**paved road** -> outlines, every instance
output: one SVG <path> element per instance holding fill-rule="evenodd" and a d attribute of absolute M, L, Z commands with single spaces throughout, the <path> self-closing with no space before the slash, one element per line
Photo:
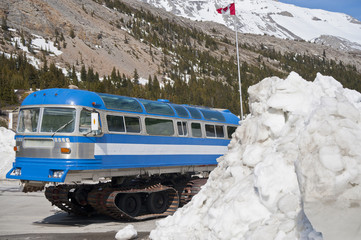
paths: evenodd
<path fill-rule="evenodd" d="M 7 239 L 14 239 L 18 240 L 23 239 L 40 239 L 55 240 L 59 239 L 90 240 L 100 239 L 104 240 L 111 239 L 115 239 L 116 232 L 130 224 L 133 224 L 138 233 L 138 239 L 148 239 L 149 232 L 154 229 L 156 220 L 151 220 L 140 222 L 120 222 L 105 216 L 97 216 L 89 218 L 70 215 L 52 206 L 46 199 L 43 192 L 27 193 L 23 193 L 19 191 L 20 186 L 17 181 L 0 181 L 0 240 Z"/>

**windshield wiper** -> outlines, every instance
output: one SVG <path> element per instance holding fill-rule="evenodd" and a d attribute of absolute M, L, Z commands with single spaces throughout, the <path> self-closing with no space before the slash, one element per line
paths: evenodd
<path fill-rule="evenodd" d="M 68 126 L 68 125 L 74 121 L 74 118 L 72 119 L 68 122 L 62 126 L 57 129 L 52 135 L 52 137 L 59 131 L 63 129 Z"/>

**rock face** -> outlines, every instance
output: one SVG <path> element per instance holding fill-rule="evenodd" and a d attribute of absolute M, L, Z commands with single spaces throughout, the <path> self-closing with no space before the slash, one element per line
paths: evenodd
<path fill-rule="evenodd" d="M 140 75 L 147 77 L 157 72 L 159 61 L 159 57 L 151 57 L 147 44 L 137 41 L 124 29 L 117 28 L 114 24 L 122 19 L 126 21 L 130 19 L 126 15 L 105 7 L 92 1 L 73 1 L 69 0 L 57 1 L 42 1 L 38 0 L 32 1 L 11 0 L 0 3 L 0 8 L 6 13 L 8 25 L 29 35 L 34 34 L 39 35 L 50 40 L 55 41 L 57 32 L 65 37 L 66 49 L 60 44 L 63 54 L 57 58 L 51 60 L 65 67 L 65 64 L 79 66 L 83 65 L 94 68 L 101 76 L 105 75 L 109 75 L 114 67 L 122 73 L 131 76 L 136 67 Z M 161 52 L 157 49 L 153 49 L 154 56 L 160 56 Z M 73 38 L 69 35 L 72 30 L 75 36 Z M 127 44 L 123 43 L 127 37 Z"/>
<path fill-rule="evenodd" d="M 335 49 L 337 49 L 341 51 L 350 52 L 354 52 L 354 54 L 356 54 L 361 55 L 361 44 L 355 43 L 343 38 L 339 37 L 332 36 L 328 35 L 321 35 L 321 36 L 314 39 L 313 41 L 318 44 L 323 45 L 330 46 Z"/>
<path fill-rule="evenodd" d="M 10 0 L 0 2 L 0 17 L 6 17 L 8 26 L 17 30 L 19 39 L 21 34 L 25 35 L 26 40 L 35 34 L 53 42 L 63 37 L 59 45 L 62 55 L 49 57 L 48 62 L 54 62 L 64 68 L 74 65 L 79 73 L 82 65 L 87 68 L 92 67 L 101 77 L 110 75 L 113 67 L 128 76 L 132 76 L 135 68 L 141 77 L 148 79 L 149 75 L 157 75 L 160 80 L 164 67 L 161 59 L 167 54 L 167 58 L 172 58 L 172 53 L 165 53 L 160 48 L 152 47 L 144 41 L 134 38 L 131 33 L 132 22 L 139 21 L 136 17 L 117 10 L 108 8 L 91 0 L 64 0 L 60 1 L 42 0 Z M 349 53 L 343 50 L 339 51 L 330 47 L 298 41 L 284 40 L 273 37 L 248 34 L 239 34 L 239 44 L 247 44 L 259 48 L 263 47 L 281 52 L 290 52 L 322 57 L 325 53 L 327 59 L 332 59 L 338 62 L 354 65 L 359 69 L 361 65 L 361 58 L 357 52 Z M 177 16 L 162 9 L 155 8 L 148 4 L 138 1 L 124 0 L 128 7 L 150 11 L 153 15 L 168 19 L 186 28 L 192 28 L 206 33 L 217 39 L 223 39 L 225 36 L 232 41 L 227 45 L 222 42 L 220 49 L 211 53 L 220 57 L 229 58 L 224 52 L 226 46 L 229 52 L 235 52 L 235 35 L 234 31 L 220 24 L 204 21 L 194 21 Z M 258 66 L 257 58 L 260 54 L 244 49 L 240 49 L 240 60 Z M 14 47 L 0 44 L 0 51 L 10 53 L 15 51 Z M 200 10 L 205 2 L 193 1 L 191 5 Z M 286 11 L 282 11 L 277 15 L 290 18 L 293 13 Z M 272 59 L 264 63 L 283 72 L 279 65 L 272 66 Z M 192 42 L 192 47 L 203 51 L 207 49 Z M 4 34 L 3 38 L 9 38 Z M 42 56 L 36 56 L 39 60 Z M 74 35 L 70 36 L 72 31 Z"/>

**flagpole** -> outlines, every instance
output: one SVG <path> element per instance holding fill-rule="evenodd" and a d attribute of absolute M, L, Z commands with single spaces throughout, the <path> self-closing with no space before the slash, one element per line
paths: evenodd
<path fill-rule="evenodd" d="M 241 118 L 241 122 L 243 119 L 243 103 L 242 99 L 241 84 L 240 68 L 239 59 L 238 39 L 238 33 L 237 35 L 238 29 L 236 20 L 236 16 L 237 16 L 235 13 L 234 20 L 234 26 L 236 34 L 236 45 L 237 57 L 238 75 L 239 90 L 240 98 L 240 102 Z"/>

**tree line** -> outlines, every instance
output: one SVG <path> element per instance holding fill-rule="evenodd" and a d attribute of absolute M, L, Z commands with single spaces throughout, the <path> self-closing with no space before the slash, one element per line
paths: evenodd
<path fill-rule="evenodd" d="M 127 76 L 114 68 L 108 75 L 100 76 L 93 68 L 82 65 L 80 71 L 80 78 L 77 77 L 77 71 L 73 65 L 65 74 L 52 63 L 48 63 L 45 56 L 42 57 L 43 65 L 39 70 L 30 64 L 23 53 L 14 54 L 8 57 L 3 54 L 0 58 L 0 98 L 2 105 L 18 104 L 13 89 L 46 88 L 59 87 L 67 88 L 70 83 L 86 90 L 151 99 L 169 99 L 171 102 L 229 109 L 236 114 L 240 114 L 238 78 L 236 60 L 234 54 L 229 54 L 228 49 L 232 49 L 231 43 L 226 36 L 218 40 L 192 27 L 183 27 L 172 20 L 154 15 L 148 11 L 141 9 L 135 9 L 118 0 L 96 0 L 100 4 L 106 4 L 110 9 L 115 9 L 128 18 L 121 18 L 112 24 L 119 28 L 125 27 L 130 30 L 129 34 L 149 45 L 149 50 L 152 54 L 152 48 L 160 48 L 162 52 L 161 61 L 158 67 L 158 73 L 147 78 L 148 83 L 144 85 L 139 84 L 140 76 L 135 68 L 132 76 Z M 253 63 L 241 62 L 241 69 L 243 108 L 246 114 L 248 110 L 248 87 L 255 84 L 264 78 L 272 76 L 285 77 L 291 71 L 295 71 L 307 80 L 313 80 L 317 72 L 332 76 L 339 81 L 346 87 L 361 92 L 361 87 L 358 83 L 361 77 L 355 66 L 351 66 L 322 57 L 296 54 L 291 52 L 281 53 L 272 49 L 243 44 L 238 47 L 257 54 L 258 58 Z M 270 64 L 268 60 L 276 60 Z M 56 36 L 63 34 L 58 32 Z M 128 44 L 125 38 L 124 44 Z"/>

